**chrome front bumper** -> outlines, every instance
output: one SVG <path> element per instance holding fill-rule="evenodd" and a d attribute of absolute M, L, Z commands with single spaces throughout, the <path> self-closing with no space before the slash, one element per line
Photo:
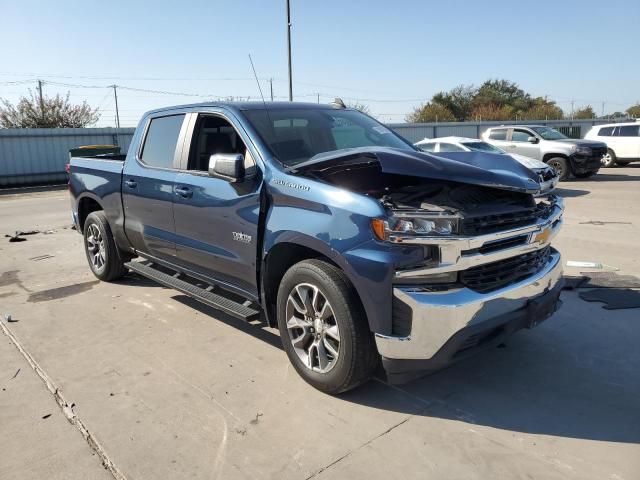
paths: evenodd
<path fill-rule="evenodd" d="M 417 287 L 406 287 L 394 288 L 393 294 L 397 299 L 410 307 L 412 312 L 412 323 L 410 335 L 401 337 L 376 334 L 375 339 L 379 353 L 387 359 L 430 359 L 457 333 L 466 327 L 477 326 L 485 322 L 489 323 L 497 318 L 523 309 L 533 300 L 557 288 L 562 280 L 562 269 L 560 253 L 552 249 L 549 260 L 545 266 L 535 274 L 521 281 L 488 293 L 480 293 L 467 288 L 460 288 L 438 292 L 429 292 Z"/>

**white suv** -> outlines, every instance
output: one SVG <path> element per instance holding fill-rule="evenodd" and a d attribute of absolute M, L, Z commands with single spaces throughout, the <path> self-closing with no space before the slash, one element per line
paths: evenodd
<path fill-rule="evenodd" d="M 640 161 L 640 121 L 632 122 L 603 125 L 599 125 L 592 127 L 585 137 L 587 139 L 603 141 L 607 144 L 607 152 L 602 159 L 602 165 L 605 167 L 612 167 L 616 165 L 626 165 L 633 161 Z"/>

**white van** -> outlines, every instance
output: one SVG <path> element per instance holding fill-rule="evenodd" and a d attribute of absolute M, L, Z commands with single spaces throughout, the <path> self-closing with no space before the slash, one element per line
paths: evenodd
<path fill-rule="evenodd" d="M 602 159 L 602 165 L 605 167 L 612 167 L 617 164 L 623 166 L 635 161 L 640 161 L 640 121 L 633 122 L 621 123 L 594 126 L 585 136 L 586 139 L 597 140 L 602 141 L 607 144 L 607 152 Z"/>

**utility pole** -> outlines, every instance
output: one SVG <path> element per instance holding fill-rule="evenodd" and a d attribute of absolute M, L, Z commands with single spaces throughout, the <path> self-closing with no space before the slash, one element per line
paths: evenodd
<path fill-rule="evenodd" d="M 274 100 L 273 89 L 273 78 L 270 78 L 269 83 L 270 81 L 270 88 L 271 102 L 275 101 Z"/>
<path fill-rule="evenodd" d="M 602 100 L 602 111 L 601 115 L 603 119 L 604 118 L 605 104 L 604 100 L 603 102 Z"/>
<path fill-rule="evenodd" d="M 120 129 L 119 111 L 118 107 L 117 90 L 117 85 L 112 85 L 112 86 L 114 94 L 115 105 L 116 117 L 116 127 Z"/>
<path fill-rule="evenodd" d="M 571 100 L 571 120 L 575 119 L 574 118 L 574 100 Z"/>
<path fill-rule="evenodd" d="M 317 93 L 317 102 L 319 105 L 320 101 L 320 95 L 321 94 Z"/>
<path fill-rule="evenodd" d="M 38 85 L 39 97 L 40 111 L 42 120 L 44 120 L 44 105 L 42 87 L 42 80 L 37 80 Z"/>
<path fill-rule="evenodd" d="M 289 93 L 289 102 L 293 101 L 292 80 L 292 72 L 291 49 L 291 28 L 290 5 L 290 0 L 286 0 L 286 7 L 287 29 L 287 37 L 288 59 L 288 71 Z"/>

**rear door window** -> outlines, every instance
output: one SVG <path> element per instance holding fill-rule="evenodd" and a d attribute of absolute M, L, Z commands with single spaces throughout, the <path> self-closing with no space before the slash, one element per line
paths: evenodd
<path fill-rule="evenodd" d="M 491 131 L 489 135 L 489 139 L 494 140 L 502 141 L 506 141 L 507 131 L 507 129 L 495 129 Z"/>
<path fill-rule="evenodd" d="M 627 125 L 623 126 L 619 126 L 619 136 L 624 137 L 637 137 L 639 133 L 639 125 Z"/>
<path fill-rule="evenodd" d="M 185 116 L 184 114 L 153 118 L 150 123 L 146 134 L 142 151 L 140 155 L 140 160 L 146 165 L 159 168 L 173 168 L 174 158 L 180 132 Z"/>

